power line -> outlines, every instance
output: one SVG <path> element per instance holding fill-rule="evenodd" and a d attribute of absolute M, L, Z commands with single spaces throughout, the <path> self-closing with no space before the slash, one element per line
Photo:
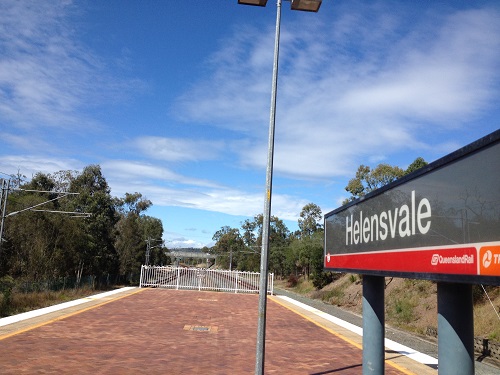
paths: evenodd
<path fill-rule="evenodd" d="M 18 188 L 16 189 L 11 189 L 10 184 L 12 180 L 0 179 L 1 183 L 0 200 L 0 253 L 2 249 L 4 227 L 6 218 L 26 211 L 45 212 L 65 214 L 71 214 L 71 217 L 90 217 L 91 213 L 48 210 L 35 210 L 34 208 L 41 206 L 59 199 L 64 198 L 70 195 L 77 195 L 80 193 L 66 192 L 59 192 L 39 190 L 23 189 Z M 28 192 L 49 193 L 58 194 L 59 196 L 44 202 L 16 211 L 6 214 L 7 202 L 7 198 L 10 190 Z M 0 172 L 0 173 L 4 174 L 6 173 Z"/>

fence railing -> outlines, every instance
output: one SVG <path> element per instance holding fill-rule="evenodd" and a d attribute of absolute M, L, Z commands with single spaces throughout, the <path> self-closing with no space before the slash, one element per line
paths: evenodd
<path fill-rule="evenodd" d="M 259 287 L 260 273 L 256 272 L 249 272 L 212 269 L 178 267 L 168 266 L 141 266 L 140 287 L 156 287 L 176 289 L 207 290 L 221 291 L 237 293 L 259 293 Z M 268 277 L 268 288 L 267 293 L 273 294 L 274 275 L 271 272 Z"/>

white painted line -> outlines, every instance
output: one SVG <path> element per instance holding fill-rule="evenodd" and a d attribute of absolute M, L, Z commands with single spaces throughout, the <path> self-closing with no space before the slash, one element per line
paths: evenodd
<path fill-rule="evenodd" d="M 275 296 L 287 301 L 299 307 L 315 314 L 358 335 L 362 336 L 363 332 L 362 328 L 326 313 L 303 303 L 286 296 Z M 438 359 L 420 352 L 389 339 L 385 339 L 385 345 L 388 349 L 393 350 L 418 362 L 427 365 L 438 365 Z"/>
<path fill-rule="evenodd" d="M 322 311 L 286 296 L 276 296 L 298 306 L 323 318 L 326 319 L 335 324 L 351 331 L 361 336 L 362 336 L 362 328 L 350 323 L 335 317 Z"/>
<path fill-rule="evenodd" d="M 136 287 L 126 287 L 118 289 L 98 294 L 80 299 L 59 304 L 35 310 L 3 318 L 0 319 L 0 327 L 43 315 L 57 311 L 67 308 L 79 305 L 90 301 L 99 299 L 115 294 L 135 288 Z"/>
<path fill-rule="evenodd" d="M 385 341 L 385 346 L 388 348 L 406 356 L 416 361 L 426 365 L 438 365 L 438 359 L 420 352 L 391 340 L 386 338 Z"/>

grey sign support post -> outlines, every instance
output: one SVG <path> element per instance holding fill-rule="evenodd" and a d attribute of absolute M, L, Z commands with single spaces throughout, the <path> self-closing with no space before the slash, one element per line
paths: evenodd
<path fill-rule="evenodd" d="M 363 275 L 363 368 L 363 375 L 384 375 L 384 364 L 385 357 L 384 352 L 385 324 L 384 305 L 385 279 L 383 276 L 375 276 Z"/>
<path fill-rule="evenodd" d="M 438 346 L 439 368 L 439 375 L 474 375 L 474 347 L 473 316 L 472 285 L 468 284 L 450 283 L 439 282 L 437 286 L 438 288 Z"/>

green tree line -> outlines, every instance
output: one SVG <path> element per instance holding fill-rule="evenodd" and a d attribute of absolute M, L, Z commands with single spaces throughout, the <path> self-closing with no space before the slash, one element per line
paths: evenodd
<path fill-rule="evenodd" d="M 279 277 L 294 277 L 303 276 L 311 279 L 315 287 L 320 288 L 331 282 L 335 275 L 323 271 L 323 259 L 324 231 L 322 223 L 322 212 L 319 206 L 313 203 L 309 203 L 303 207 L 298 220 L 298 230 L 292 233 L 287 227 L 282 220 L 275 216 L 271 216 L 269 236 L 269 270 Z M 258 214 L 242 223 L 240 228 L 232 228 L 228 226 L 224 226 L 214 234 L 213 238 L 215 245 L 210 249 L 205 249 L 218 256 L 218 262 L 221 267 L 235 269 L 243 271 L 260 271 L 260 258 L 263 216 Z M 358 168 L 354 178 L 349 181 L 345 189 L 351 195 L 342 204 L 346 204 L 365 195 L 414 171 L 427 165 L 424 159 L 419 157 L 405 169 L 387 164 L 380 164 L 373 169 L 368 166 L 362 165 Z"/>
<path fill-rule="evenodd" d="M 323 237 L 322 212 L 319 206 L 313 203 L 309 203 L 303 207 L 298 220 L 298 230 L 292 233 L 281 219 L 275 216 L 271 216 L 269 234 L 270 238 L 269 245 L 269 270 L 279 277 L 295 277 L 302 276 L 312 279 L 315 286 L 320 287 L 332 280 L 332 274 L 323 272 Z M 242 223 L 240 228 L 232 228 L 228 226 L 224 226 L 214 234 L 213 238 L 215 245 L 207 250 L 213 254 L 217 255 L 217 262 L 220 267 L 244 271 L 259 271 L 261 254 L 263 215 L 259 214 L 252 219 L 247 219 Z"/>
<path fill-rule="evenodd" d="M 126 193 L 124 197 L 114 197 L 99 165 L 89 165 L 81 171 L 61 171 L 51 174 L 38 173 L 28 182 L 24 182 L 20 175 L 13 179 L 14 187 L 8 194 L 6 214 L 0 258 L 0 277 L 9 276 L 16 280 L 29 281 L 40 281 L 68 277 L 80 277 L 91 275 L 97 278 L 108 275 L 121 275 L 123 280 L 138 274 L 144 261 L 148 238 L 160 240 L 164 232 L 161 220 L 144 214 L 153 203 L 138 193 Z M 151 261 L 157 264 L 165 264 L 168 260 L 163 251 L 156 251 L 151 253 Z M 77 193 L 60 198 L 63 192 Z M 36 205 L 36 209 L 26 210 Z"/>
<path fill-rule="evenodd" d="M 81 171 L 61 171 L 51 174 L 38 173 L 26 184 L 20 174 L 13 178 L 15 187 L 8 196 L 7 208 L 0 260 L 0 277 L 8 276 L 17 280 L 40 281 L 65 277 L 120 275 L 129 280 L 140 272 L 140 266 L 144 263 L 148 240 L 162 239 L 163 229 L 161 220 L 144 214 L 153 203 L 138 193 L 126 193 L 124 197 L 112 197 L 111 191 L 99 165 L 89 165 Z M 280 218 L 271 216 L 270 227 L 269 270 L 279 277 L 301 276 L 312 279 L 314 285 L 319 288 L 332 281 L 332 274 L 323 272 L 323 246 L 324 234 L 321 208 L 313 203 L 303 206 L 298 219 L 298 230 L 291 232 Z M 213 235 L 214 246 L 205 250 L 217 256 L 217 263 L 219 267 L 248 271 L 259 271 L 263 220 L 262 214 L 257 214 L 251 219 L 245 220 L 238 229 L 224 226 Z M 345 189 L 352 195 L 344 203 L 354 200 L 427 164 L 422 158 L 417 158 L 406 170 L 385 164 L 379 164 L 374 170 L 362 164 Z M 156 246 L 150 255 L 150 264 L 160 265 L 169 263 L 165 248 Z M 32 206 L 43 207 L 43 211 L 24 210 Z M 77 193 L 58 199 L 62 192 Z"/>

